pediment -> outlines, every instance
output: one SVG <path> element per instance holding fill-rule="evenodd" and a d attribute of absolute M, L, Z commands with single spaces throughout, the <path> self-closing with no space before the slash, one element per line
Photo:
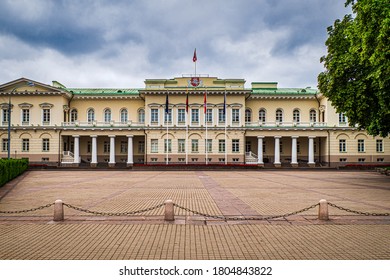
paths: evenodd
<path fill-rule="evenodd" d="M 16 80 L 0 85 L 0 93 L 11 93 L 11 92 L 15 94 L 22 93 L 27 93 L 31 94 L 38 93 L 36 94 L 43 93 L 48 93 L 66 95 L 70 97 L 69 93 L 60 88 L 55 87 L 39 82 L 29 79 L 25 78 L 21 78 Z"/>

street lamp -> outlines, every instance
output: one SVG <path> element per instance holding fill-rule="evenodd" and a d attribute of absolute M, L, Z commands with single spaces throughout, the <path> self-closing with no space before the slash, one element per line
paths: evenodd
<path fill-rule="evenodd" d="M 7 149 L 8 155 L 8 160 L 10 159 L 11 141 L 11 95 L 19 88 L 24 86 L 23 84 L 12 89 L 9 96 L 8 111 L 8 145 Z M 34 87 L 34 83 L 33 83 L 29 81 L 28 83 L 27 81 L 27 85 L 32 87 L 33 85 Z"/>

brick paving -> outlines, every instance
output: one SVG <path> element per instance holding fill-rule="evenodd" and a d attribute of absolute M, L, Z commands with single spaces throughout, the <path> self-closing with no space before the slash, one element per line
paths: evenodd
<path fill-rule="evenodd" d="M 316 218 L 318 207 L 297 215 L 268 221 L 226 221 L 197 215 L 175 207 L 176 221 L 170 222 L 163 221 L 163 207 L 144 213 L 124 217 L 98 216 L 65 208 L 65 222 L 52 222 L 53 206 L 38 211 L 18 214 L 0 214 L 0 259 L 192 259 L 196 260 L 231 259 L 390 259 L 390 217 L 359 216 L 334 208 L 330 208 L 331 221 L 320 221 Z M 390 177 L 373 172 L 309 171 L 296 170 L 292 171 L 239 171 L 30 171 L 0 189 L 0 211 L 27 209 L 51 203 L 58 199 L 75 206 L 101 212 L 126 212 L 153 207 L 171 198 L 177 204 L 195 211 L 212 215 L 241 216 L 255 216 L 280 215 L 304 208 L 323 199 L 344 207 L 367 212 L 390 213 Z"/>

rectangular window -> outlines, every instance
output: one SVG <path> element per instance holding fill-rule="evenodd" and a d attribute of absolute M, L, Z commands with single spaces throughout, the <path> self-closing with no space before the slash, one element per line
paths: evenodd
<path fill-rule="evenodd" d="M 339 152 L 345 152 L 347 151 L 346 146 L 346 140 L 344 139 L 340 139 L 339 142 Z"/>
<path fill-rule="evenodd" d="M 224 153 L 225 151 L 225 141 L 224 139 L 220 139 L 218 143 L 218 149 L 219 153 Z"/>
<path fill-rule="evenodd" d="M 22 151 L 24 152 L 28 152 L 29 150 L 29 146 L 30 142 L 29 139 L 23 139 L 22 142 Z"/>
<path fill-rule="evenodd" d="M 8 150 L 8 140 L 7 138 L 3 138 L 2 141 L 2 150 L 3 152 L 7 152 Z"/>
<path fill-rule="evenodd" d="M 3 109 L 2 120 L 3 125 L 7 125 L 8 124 L 9 114 L 8 109 Z"/>
<path fill-rule="evenodd" d="M 47 152 L 50 151 L 50 139 L 46 138 L 42 139 L 42 150 L 43 152 Z"/>
<path fill-rule="evenodd" d="M 358 162 L 365 162 L 365 158 L 360 158 L 359 157 Z"/>
<path fill-rule="evenodd" d="M 239 162 L 239 158 L 233 158 L 232 161 L 235 162 Z"/>
<path fill-rule="evenodd" d="M 185 153 L 185 139 L 178 139 L 178 153 Z"/>
<path fill-rule="evenodd" d="M 120 144 L 120 153 L 124 153 L 123 154 L 127 153 L 128 144 L 127 141 L 121 141 Z"/>
<path fill-rule="evenodd" d="M 139 141 L 138 144 L 138 152 L 139 154 L 143 154 L 145 151 L 145 142 L 143 141 Z"/>
<path fill-rule="evenodd" d="M 239 123 L 240 120 L 239 109 L 232 109 L 232 122 L 235 123 Z"/>
<path fill-rule="evenodd" d="M 172 109 L 168 109 L 168 113 L 166 113 L 165 109 L 164 112 L 164 123 L 167 124 L 171 124 L 172 122 Z"/>
<path fill-rule="evenodd" d="M 358 139 L 358 152 L 365 152 L 365 143 L 364 139 Z"/>
<path fill-rule="evenodd" d="M 233 139 L 232 142 L 232 152 L 235 153 L 239 152 L 239 139 Z"/>
<path fill-rule="evenodd" d="M 191 109 L 191 124 L 195 125 L 198 124 L 199 124 L 199 109 Z"/>
<path fill-rule="evenodd" d="M 104 153 L 109 153 L 110 151 L 110 143 L 108 141 L 104 141 L 104 146 L 103 147 Z"/>
<path fill-rule="evenodd" d="M 339 116 L 339 124 L 345 125 L 347 121 L 347 119 L 344 113 L 340 113 Z"/>
<path fill-rule="evenodd" d="M 212 151 L 212 139 L 205 139 L 205 147 L 208 153 L 211 153 Z"/>
<path fill-rule="evenodd" d="M 49 109 L 43 109 L 43 113 L 42 117 L 43 117 L 42 121 L 43 123 L 41 124 L 46 125 L 50 125 L 50 114 L 51 110 Z"/>
<path fill-rule="evenodd" d="M 193 153 L 197 153 L 199 152 L 198 139 L 192 139 L 191 142 L 191 150 Z"/>
<path fill-rule="evenodd" d="M 384 158 L 377 158 L 377 162 L 384 162 Z"/>
<path fill-rule="evenodd" d="M 22 109 L 22 125 L 29 125 L 30 119 L 30 110 L 28 109 Z"/>
<path fill-rule="evenodd" d="M 345 158 L 339 158 L 339 161 L 342 162 L 346 162 L 348 160 Z"/>
<path fill-rule="evenodd" d="M 185 158 L 178 158 L 178 162 L 185 162 Z"/>
<path fill-rule="evenodd" d="M 383 147 L 383 140 L 381 139 L 377 139 L 376 142 L 376 152 L 384 152 Z"/>
<path fill-rule="evenodd" d="M 164 151 L 165 153 L 170 152 L 168 153 L 172 152 L 172 143 L 171 139 L 164 139 Z"/>
<path fill-rule="evenodd" d="M 159 118 L 158 109 L 151 109 L 151 123 L 155 123 L 154 124 L 158 123 Z"/>
<path fill-rule="evenodd" d="M 208 124 L 212 124 L 213 120 L 213 118 L 212 109 L 207 109 L 206 112 L 206 121 Z"/>
<path fill-rule="evenodd" d="M 224 122 L 225 124 L 226 114 L 224 114 L 224 109 L 219 109 L 218 112 L 218 122 L 223 124 Z"/>
<path fill-rule="evenodd" d="M 154 153 L 158 153 L 158 139 L 151 139 L 151 152 Z"/>
<path fill-rule="evenodd" d="M 178 109 L 178 124 L 185 124 L 186 118 L 186 113 L 185 109 Z"/>

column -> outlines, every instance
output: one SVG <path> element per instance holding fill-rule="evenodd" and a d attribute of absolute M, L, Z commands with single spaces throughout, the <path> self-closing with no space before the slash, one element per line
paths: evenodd
<path fill-rule="evenodd" d="M 110 141 L 110 152 L 109 167 L 114 167 L 115 165 L 115 135 L 109 135 Z"/>
<path fill-rule="evenodd" d="M 292 138 L 292 148 L 291 163 L 292 167 L 298 167 L 297 154 L 297 138 L 299 138 L 299 136 L 294 136 L 290 137 Z"/>
<path fill-rule="evenodd" d="M 274 136 L 275 142 L 275 149 L 274 162 L 274 166 L 277 167 L 281 167 L 280 156 L 280 140 L 281 136 Z"/>
<path fill-rule="evenodd" d="M 314 139 L 317 137 L 313 136 L 309 136 L 309 140 L 308 153 L 308 164 L 310 167 L 314 167 L 315 166 L 314 157 Z"/>
<path fill-rule="evenodd" d="M 79 161 L 79 137 L 81 136 L 77 135 L 73 135 L 74 141 L 74 165 L 77 165 L 78 166 L 80 162 Z"/>
<path fill-rule="evenodd" d="M 90 162 L 91 167 L 96 167 L 98 163 L 97 158 L 97 135 L 91 135 L 92 141 L 92 153 L 91 164 Z"/>
<path fill-rule="evenodd" d="M 258 163 L 257 161 L 258 166 L 264 166 L 263 157 L 263 142 L 264 136 L 259 136 L 257 137 L 258 139 Z"/>
<path fill-rule="evenodd" d="M 133 135 L 127 135 L 128 141 L 128 154 L 127 163 L 127 167 L 132 166 L 133 166 Z"/>

